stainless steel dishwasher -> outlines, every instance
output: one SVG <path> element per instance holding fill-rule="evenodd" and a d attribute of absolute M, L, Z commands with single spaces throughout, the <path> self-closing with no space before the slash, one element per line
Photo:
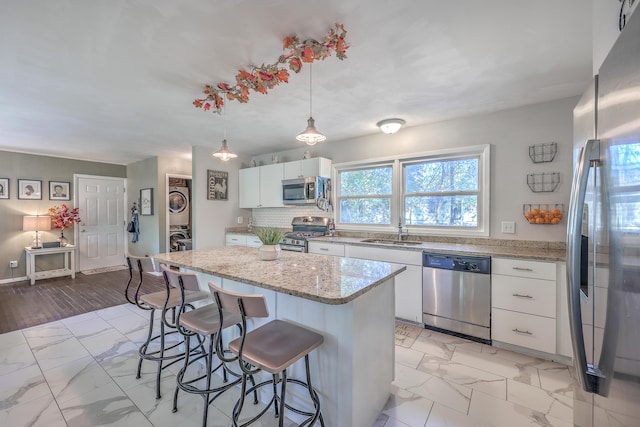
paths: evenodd
<path fill-rule="evenodd" d="M 476 341 L 491 344 L 490 320 L 491 300 L 491 258 L 487 256 L 469 256 L 423 252 L 423 320 L 425 327 L 468 337 Z"/>

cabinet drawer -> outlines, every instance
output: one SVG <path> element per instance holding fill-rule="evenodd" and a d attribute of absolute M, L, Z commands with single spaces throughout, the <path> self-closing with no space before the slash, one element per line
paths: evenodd
<path fill-rule="evenodd" d="M 556 328 L 555 319 L 514 312 L 500 309 L 492 309 L 492 339 L 498 341 L 515 345 L 529 348 L 553 354 L 556 352 Z"/>
<path fill-rule="evenodd" d="M 345 249 L 343 244 L 334 244 L 330 243 L 314 242 L 310 241 L 308 244 L 309 253 L 330 255 L 343 257 L 345 253 Z"/>
<path fill-rule="evenodd" d="M 551 262 L 509 259 L 496 258 L 492 258 L 492 273 L 497 274 L 522 277 L 526 277 L 547 280 L 556 280 L 556 264 Z"/>
<path fill-rule="evenodd" d="M 246 246 L 251 247 L 261 247 L 262 245 L 262 243 L 260 239 L 256 236 L 247 236 L 246 239 Z"/>
<path fill-rule="evenodd" d="M 245 235 L 231 234 L 227 234 L 226 237 L 226 245 L 233 245 L 246 246 L 247 242 L 247 236 Z"/>
<path fill-rule="evenodd" d="M 556 318 L 556 285 L 555 281 L 551 281 L 527 278 L 498 275 L 493 274 L 492 277 L 492 306 L 499 308 L 552 318 Z"/>

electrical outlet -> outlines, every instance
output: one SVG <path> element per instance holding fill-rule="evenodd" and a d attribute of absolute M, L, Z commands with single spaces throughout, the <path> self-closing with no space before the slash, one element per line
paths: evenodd
<path fill-rule="evenodd" d="M 16 260 L 12 261 L 11 260 L 9 264 L 10 268 L 17 268 L 18 266 L 18 261 Z"/>
<path fill-rule="evenodd" d="M 243 218 L 242 216 L 238 216 L 237 219 L 237 224 L 243 224 Z"/>
<path fill-rule="evenodd" d="M 513 221 L 502 221 L 501 223 L 501 227 L 502 233 L 509 234 L 515 234 L 515 222 Z"/>

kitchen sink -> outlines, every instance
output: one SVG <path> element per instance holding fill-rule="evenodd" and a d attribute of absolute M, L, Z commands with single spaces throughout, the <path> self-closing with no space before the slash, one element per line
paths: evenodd
<path fill-rule="evenodd" d="M 361 241 L 363 243 L 383 244 L 404 245 L 420 245 L 424 242 L 420 241 L 401 240 L 387 239 L 366 239 Z"/>

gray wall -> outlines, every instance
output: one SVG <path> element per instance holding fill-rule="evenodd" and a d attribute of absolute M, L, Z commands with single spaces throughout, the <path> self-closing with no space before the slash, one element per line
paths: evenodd
<path fill-rule="evenodd" d="M 128 253 L 137 256 L 151 255 L 170 251 L 166 244 L 167 232 L 167 197 L 166 174 L 191 175 L 192 171 L 191 161 L 177 158 L 155 157 L 127 165 L 128 189 L 127 203 L 129 213 L 134 201 L 139 205 L 140 188 L 153 188 L 153 215 L 147 216 L 139 215 L 140 235 L 137 243 L 131 243 L 131 234 L 129 234 Z"/>
<path fill-rule="evenodd" d="M 193 211 L 192 215 L 194 235 L 193 245 L 195 249 L 224 246 L 225 238 L 225 228 L 237 226 L 236 218 L 241 215 L 245 226 L 251 210 L 238 209 L 239 197 L 239 172 L 240 167 L 247 167 L 248 158 L 240 156 L 235 159 L 225 162 L 214 158 L 212 154 L 217 148 L 194 146 L 192 152 L 193 173 L 192 204 Z M 218 200 L 207 200 L 207 190 L 206 185 L 208 169 L 228 172 L 229 176 L 228 187 L 228 200 L 224 201 Z"/>
<path fill-rule="evenodd" d="M 27 215 L 46 215 L 49 208 L 63 203 L 72 208 L 75 191 L 73 180 L 73 174 L 83 174 L 126 178 L 126 166 L 28 154 L 0 151 L 0 178 L 10 178 L 10 199 L 0 199 L 0 233 L 3 237 L 0 241 L 0 281 L 5 281 L 14 277 L 22 277 L 26 276 L 24 247 L 32 245 L 33 233 L 22 231 L 22 216 Z M 42 180 L 42 200 L 18 200 L 18 179 Z M 69 201 L 49 200 L 49 181 L 62 181 L 70 183 L 71 192 Z M 42 241 L 55 241 L 60 234 L 56 229 L 49 232 L 41 233 Z M 9 269 L 10 260 L 18 260 L 20 266 L 16 269 Z M 64 235 L 73 244 L 73 230 L 68 230 Z"/>
<path fill-rule="evenodd" d="M 331 141 L 330 127 L 324 130 L 330 141 L 310 148 L 313 155 L 330 158 L 337 163 L 481 144 L 492 144 L 491 181 L 491 238 L 524 240 L 565 241 L 566 217 L 559 225 L 530 225 L 523 216 L 523 204 L 535 203 L 544 204 L 563 203 L 567 210 L 572 176 L 572 111 L 579 97 L 565 99 L 486 114 L 455 119 L 422 126 L 404 128 L 394 135 L 377 134 L 341 141 Z M 553 193 L 532 193 L 526 182 L 527 173 L 544 172 L 560 172 L 560 185 Z M 553 162 L 534 164 L 529 158 L 527 149 L 530 145 L 557 141 L 558 152 Z M 285 161 L 300 159 L 309 146 L 296 149 L 254 157 L 261 164 L 270 164 L 272 154 L 277 154 Z M 516 221 L 516 234 L 501 234 L 501 221 Z M 284 215 L 296 216 L 296 211 L 281 208 Z M 261 214 L 258 208 L 252 214 L 258 218 Z"/>

